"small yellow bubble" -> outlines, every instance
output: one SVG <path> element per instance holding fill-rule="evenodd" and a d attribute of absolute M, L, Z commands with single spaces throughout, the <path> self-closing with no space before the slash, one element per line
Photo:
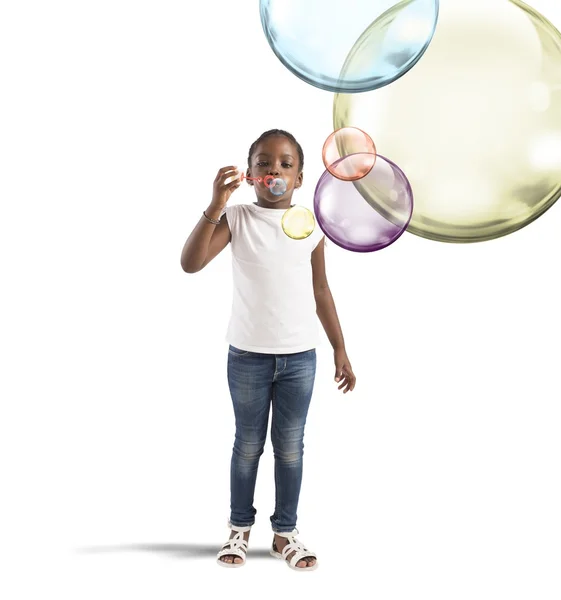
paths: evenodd
<path fill-rule="evenodd" d="M 281 223 L 284 233 L 289 237 L 296 240 L 300 240 L 309 237 L 315 228 L 315 219 L 313 213 L 308 209 L 302 206 L 295 205 L 288 209 L 284 214 L 282 218 Z"/>

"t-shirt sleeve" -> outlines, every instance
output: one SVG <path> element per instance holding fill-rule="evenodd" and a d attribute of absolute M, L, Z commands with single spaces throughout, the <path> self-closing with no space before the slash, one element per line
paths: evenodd
<path fill-rule="evenodd" d="M 223 215 L 226 215 L 226 219 L 231 230 L 232 227 L 234 215 L 234 210 L 232 210 L 236 207 L 233 205 L 228 206 L 228 205 L 223 208 L 219 218 L 221 219 Z"/>
<path fill-rule="evenodd" d="M 220 218 L 224 215 L 226 215 L 226 218 L 229 229 L 232 236 L 233 241 L 233 233 L 235 229 L 236 218 L 237 212 L 237 205 L 228 205 L 223 208 Z"/>

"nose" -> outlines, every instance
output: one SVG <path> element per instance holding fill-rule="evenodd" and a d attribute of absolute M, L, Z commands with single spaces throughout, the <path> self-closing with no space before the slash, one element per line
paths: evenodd
<path fill-rule="evenodd" d="M 278 166 L 278 165 L 274 164 L 276 165 L 271 165 L 269 169 L 269 174 L 275 176 L 275 177 L 279 175 L 280 174 L 280 170 Z"/>

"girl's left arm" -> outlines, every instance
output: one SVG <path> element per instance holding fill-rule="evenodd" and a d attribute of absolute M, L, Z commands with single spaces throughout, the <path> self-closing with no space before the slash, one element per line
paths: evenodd
<path fill-rule="evenodd" d="M 356 379 L 346 352 L 344 339 L 333 298 L 328 284 L 325 267 L 324 244 L 326 238 L 322 238 L 312 253 L 311 260 L 313 276 L 313 286 L 317 315 L 334 350 L 335 372 L 335 382 L 341 382 L 337 389 L 345 388 L 344 393 L 354 390 Z"/>

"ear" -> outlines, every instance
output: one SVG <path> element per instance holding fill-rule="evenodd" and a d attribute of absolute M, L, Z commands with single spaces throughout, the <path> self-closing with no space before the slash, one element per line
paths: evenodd
<path fill-rule="evenodd" d="M 295 189 L 296 189 L 300 188 L 303 182 L 303 171 L 301 171 L 298 175 L 296 179 L 295 185 Z"/>
<path fill-rule="evenodd" d="M 247 168 L 246 173 L 246 178 L 251 177 L 251 172 L 249 168 Z M 254 182 L 252 180 L 248 179 L 246 179 L 247 183 L 251 186 L 255 185 L 254 184 Z"/>

